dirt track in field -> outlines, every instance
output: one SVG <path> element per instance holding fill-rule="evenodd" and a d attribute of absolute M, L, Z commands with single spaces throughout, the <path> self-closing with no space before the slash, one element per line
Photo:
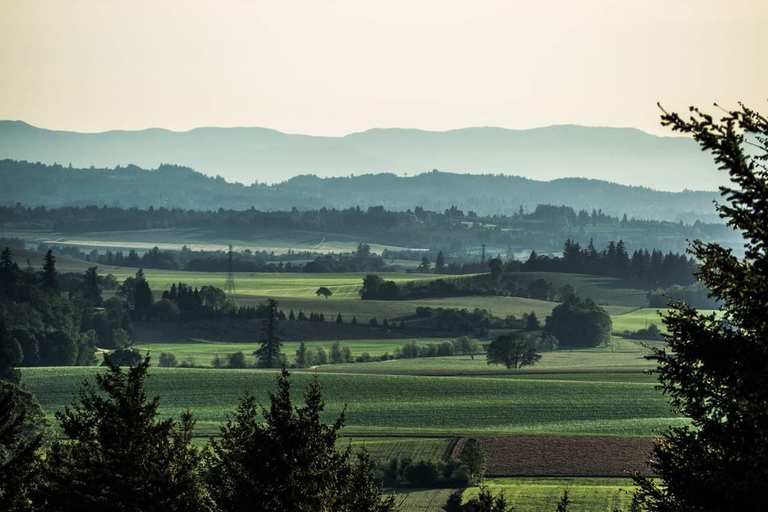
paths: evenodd
<path fill-rule="evenodd" d="M 508 436 L 504 437 L 483 437 L 479 438 L 486 448 L 488 455 L 486 475 L 493 476 L 625 476 L 637 471 L 645 475 L 652 474 L 647 463 L 653 444 L 653 439 L 632 437 L 553 436 Z M 465 442 L 462 438 L 454 449 L 454 456 L 459 453 Z"/>

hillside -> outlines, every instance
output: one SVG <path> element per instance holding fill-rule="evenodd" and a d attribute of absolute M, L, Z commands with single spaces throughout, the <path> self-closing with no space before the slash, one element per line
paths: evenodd
<path fill-rule="evenodd" d="M 686 138 L 658 137 L 635 129 L 591 127 L 567 125 L 521 130 L 483 127 L 437 132 L 408 129 L 374 129 L 341 137 L 321 137 L 283 133 L 264 128 L 199 128 L 184 132 L 156 129 L 86 133 L 46 130 L 18 121 L 0 121 L 0 158 L 71 164 L 77 167 L 112 167 L 130 164 L 151 168 L 170 162 L 194 168 L 210 176 L 220 175 L 230 181 L 276 183 L 301 174 L 315 174 L 322 177 L 384 172 L 415 174 L 436 168 L 450 172 L 480 174 L 511 174 L 539 180 L 580 177 L 673 191 L 690 188 L 714 191 L 723 179 L 709 160 L 699 152 L 694 142 Z"/>
<path fill-rule="evenodd" d="M 384 205 L 389 210 L 406 210 L 420 206 L 428 210 L 442 211 L 453 206 L 485 215 L 517 213 L 521 205 L 529 213 L 539 204 L 567 205 L 577 210 L 602 209 L 606 214 L 656 220 L 716 221 L 712 200 L 719 195 L 715 192 L 666 192 L 596 180 L 567 178 L 550 181 L 538 181 L 516 176 L 457 174 L 433 171 L 410 177 L 400 177 L 393 174 L 374 174 L 335 178 L 322 178 L 311 175 L 299 176 L 274 185 L 230 183 L 221 178 L 212 178 L 188 168 L 166 164 L 154 170 L 146 170 L 133 165 L 111 169 L 81 168 L 8 160 L 0 160 L 0 204 L 21 203 L 28 206 L 111 205 L 126 207 L 175 207 L 199 210 L 214 210 L 221 208 L 244 210 L 253 207 L 262 211 L 287 210 L 293 207 L 303 210 L 322 208 L 342 208 Z"/>

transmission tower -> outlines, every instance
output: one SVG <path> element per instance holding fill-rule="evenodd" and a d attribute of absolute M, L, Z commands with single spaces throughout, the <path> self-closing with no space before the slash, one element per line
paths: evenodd
<path fill-rule="evenodd" d="M 225 294 L 232 295 L 236 293 L 236 289 L 235 284 L 233 268 L 233 249 L 232 245 L 229 245 L 228 260 L 228 269 L 226 281 L 225 286 Z"/>

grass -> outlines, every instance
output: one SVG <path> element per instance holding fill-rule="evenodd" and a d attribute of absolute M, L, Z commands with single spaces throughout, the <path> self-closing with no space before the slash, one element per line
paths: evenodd
<path fill-rule="evenodd" d="M 616 315 L 612 315 L 613 327 L 613 331 L 619 333 L 626 331 L 635 331 L 646 328 L 650 325 L 655 324 L 663 333 L 664 327 L 659 311 L 664 309 L 654 308 L 641 308 L 628 313 Z M 714 312 L 713 310 L 700 310 L 700 313 L 707 314 Z"/>
<path fill-rule="evenodd" d="M 442 506 L 454 489 L 406 489 L 391 493 L 395 495 L 395 502 L 401 512 L 438 512 L 442 511 Z"/>
<path fill-rule="evenodd" d="M 659 429 L 685 422 L 670 411 L 666 400 L 651 384 L 643 383 L 477 378 L 334 374 L 323 374 L 320 378 L 326 393 L 329 421 L 347 405 L 348 435 L 416 436 L 433 437 L 480 434 L 580 434 L 634 436 L 649 436 Z M 149 396 L 161 395 L 161 411 L 166 415 L 177 416 L 189 408 L 199 417 L 199 432 L 216 434 L 220 424 L 234 409 L 244 389 L 249 388 L 264 402 L 267 391 L 275 387 L 275 371 L 153 368 L 147 381 Z M 23 381 L 50 414 L 69 403 L 84 379 L 93 377 L 100 369 L 91 367 L 24 368 Z M 297 394 L 313 379 L 312 374 L 296 372 L 293 377 Z"/>
<path fill-rule="evenodd" d="M 542 359 L 534 366 L 511 371 L 499 365 L 488 366 L 484 354 L 476 354 L 473 360 L 468 356 L 461 356 L 403 359 L 365 363 L 338 365 L 330 365 L 319 367 L 319 371 L 341 371 L 359 373 L 443 375 L 501 374 L 505 376 L 556 371 L 561 372 L 622 372 L 633 371 L 637 373 L 654 368 L 654 364 L 643 357 L 650 352 L 638 342 L 614 336 L 612 348 L 602 348 L 571 350 L 562 350 L 542 353 Z"/>
<path fill-rule="evenodd" d="M 393 458 L 410 458 L 414 460 L 442 460 L 452 440 L 444 438 L 374 438 L 356 437 L 351 439 L 353 450 L 364 446 L 374 459 L 385 464 Z M 340 441 L 342 447 L 346 446 L 347 438 Z"/>
<path fill-rule="evenodd" d="M 260 343 L 231 343 L 201 341 L 185 343 L 155 343 L 135 345 L 136 350 L 144 354 L 149 352 L 155 362 L 161 352 L 174 354 L 179 362 L 192 358 L 196 366 L 211 366 L 211 361 L 216 355 L 223 356 L 241 351 L 245 354 L 249 364 L 255 364 L 255 357 L 251 354 L 260 347 Z M 393 354 L 396 348 L 411 340 L 405 339 L 358 340 L 340 341 L 341 347 L 349 347 L 354 357 L 366 352 L 375 357 L 386 353 Z M 295 341 L 293 342 L 284 342 L 282 350 L 292 362 L 301 342 Z M 314 350 L 321 345 L 329 351 L 335 340 L 305 342 L 307 350 Z M 421 342 L 425 343 L 445 340 L 441 338 L 437 340 L 428 339 Z"/>
<path fill-rule="evenodd" d="M 554 511 L 565 489 L 567 488 L 571 502 L 568 509 L 571 512 L 611 512 L 617 509 L 627 509 L 631 501 L 631 493 L 635 487 L 630 479 L 614 478 L 506 478 L 502 479 L 492 479 L 485 483 L 493 493 L 503 492 L 517 512 Z M 464 492 L 465 501 L 469 499 L 479 491 L 475 488 Z"/>
<path fill-rule="evenodd" d="M 274 252 L 282 255 L 290 250 L 295 252 L 306 251 L 325 253 L 354 251 L 359 243 L 366 241 L 356 237 L 344 235 L 310 231 L 293 230 L 288 233 L 274 230 L 263 230 L 253 233 L 223 233 L 219 231 L 200 228 L 155 229 L 80 233 L 75 234 L 44 231 L 29 231 L 9 232 L 8 236 L 20 237 L 35 247 L 40 242 L 69 246 L 75 246 L 86 252 L 96 249 L 102 252 L 106 250 L 121 250 L 126 252 L 133 248 L 138 251 L 149 250 L 156 246 L 163 250 L 180 250 L 185 246 L 194 251 L 226 251 L 231 243 L 236 251 L 246 250 Z M 370 244 L 372 252 L 380 253 L 386 248 L 397 250 L 404 249 L 396 245 Z"/>

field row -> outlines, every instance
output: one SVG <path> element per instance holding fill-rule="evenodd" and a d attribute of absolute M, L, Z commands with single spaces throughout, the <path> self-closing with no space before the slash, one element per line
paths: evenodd
<path fill-rule="evenodd" d="M 659 429 L 685 422 L 672 413 L 665 398 L 650 383 L 585 381 L 581 380 L 511 379 L 382 375 L 324 374 L 320 378 L 326 392 L 329 420 L 347 404 L 348 435 L 387 435 L 448 436 L 514 434 L 552 434 L 649 436 Z M 148 380 L 149 394 L 161 396 L 161 410 L 166 415 L 177 416 L 189 408 L 197 415 L 201 432 L 216 434 L 219 425 L 234 408 L 244 389 L 249 388 L 262 400 L 266 400 L 266 392 L 274 387 L 276 375 L 274 371 L 154 368 Z M 84 378 L 91 378 L 100 369 L 89 367 L 31 368 L 23 371 L 24 382 L 50 414 L 70 402 Z M 296 372 L 294 376 L 297 394 L 314 377 L 310 374 Z"/>

